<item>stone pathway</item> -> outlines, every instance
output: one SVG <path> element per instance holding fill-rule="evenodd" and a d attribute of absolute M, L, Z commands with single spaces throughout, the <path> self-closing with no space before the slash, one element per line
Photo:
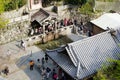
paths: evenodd
<path fill-rule="evenodd" d="M 35 46 L 33 46 L 27 47 L 25 51 L 19 47 L 17 45 L 20 43 L 16 41 L 13 42 L 9 43 L 1 46 L 2 50 L 2 52 L 3 50 L 5 55 L 9 55 L 9 58 L 8 63 L 5 64 L 8 65 L 10 72 L 7 76 L 5 75 L 1 75 L 2 77 L 7 79 L 8 80 L 42 80 L 41 77 L 42 79 L 40 72 L 41 71 L 36 68 L 35 67 L 33 71 L 30 71 L 29 66 L 29 62 L 30 60 L 34 60 L 36 66 L 38 57 L 41 61 L 42 57 L 44 57 L 45 53 L 39 48 Z M 85 38 L 85 36 L 84 36 L 72 34 L 68 35 L 69 39 L 70 38 L 74 41 L 75 41 Z M 45 67 L 48 67 L 52 69 L 57 67 L 55 66 L 57 65 L 53 65 L 53 62 L 49 59 L 48 63 L 45 63 Z M 52 76 L 51 78 L 48 80 L 52 80 Z"/>
<path fill-rule="evenodd" d="M 5 65 L 8 65 L 10 72 L 8 75 L 9 76 L 4 75 L 0 75 L 3 77 L 7 79 L 8 80 L 24 80 L 22 79 L 27 80 L 41 80 L 40 70 L 39 72 L 38 69 L 36 69 L 35 67 L 33 71 L 30 71 L 29 66 L 29 62 L 30 60 L 34 60 L 36 66 L 37 61 L 38 57 L 41 61 L 42 57 L 44 57 L 45 54 L 42 50 L 35 46 L 27 47 L 25 51 L 20 48 L 16 46 L 17 42 L 12 42 L 4 45 L 2 45 L 2 48 L 4 52 L 4 54 L 5 54 L 9 53 L 7 52 L 9 49 L 10 54 L 10 58 L 7 64 Z M 45 63 L 45 67 L 48 67 L 52 68 L 56 67 L 54 66 L 52 61 L 49 59 L 48 63 Z M 32 51 L 32 56 L 31 54 Z"/>

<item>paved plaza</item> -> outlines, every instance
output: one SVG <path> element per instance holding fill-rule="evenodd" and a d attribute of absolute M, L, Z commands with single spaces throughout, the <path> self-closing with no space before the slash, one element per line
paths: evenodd
<path fill-rule="evenodd" d="M 36 66 L 34 68 L 33 71 L 30 71 L 29 66 L 29 62 L 30 60 L 34 60 L 35 64 L 36 65 L 37 65 L 37 59 L 39 58 L 41 60 L 43 56 L 44 58 L 45 53 L 39 48 L 35 46 L 33 46 L 27 47 L 25 51 L 22 49 L 16 46 L 16 44 L 19 42 L 13 42 L 6 44 L 2 46 L 3 51 L 6 52 L 3 54 L 7 54 L 9 49 L 9 60 L 7 64 L 4 65 L 7 65 L 9 67 L 9 71 L 10 71 L 8 75 L 7 76 L 3 74 L 0 75 L 8 80 L 24 80 L 22 79 L 27 80 L 42 80 L 41 77 L 42 79 L 40 72 L 39 68 L 38 70 Z M 51 69 L 55 67 L 57 65 L 53 65 L 53 62 L 49 59 L 48 63 L 45 63 L 45 67 L 50 67 Z"/>
<path fill-rule="evenodd" d="M 1 74 L 2 77 L 8 80 L 42 80 L 42 78 L 40 70 L 35 66 L 33 70 L 34 71 L 30 71 L 29 66 L 29 61 L 32 60 L 36 63 L 34 64 L 37 65 L 37 59 L 41 59 L 40 60 L 45 56 L 45 53 L 39 48 L 35 46 L 31 46 L 26 48 L 26 50 L 21 49 L 18 45 L 19 45 L 19 41 L 13 41 L 15 42 L 8 43 L 4 45 L 1 46 L 2 50 L 3 52 L 4 50 L 4 55 L 5 53 L 8 57 L 9 56 L 8 62 L 1 66 L 7 65 L 9 67 L 9 71 L 10 71 L 8 75 L 7 76 L 3 74 Z M 81 35 L 78 36 L 74 34 L 68 35 L 69 39 L 70 38 L 74 41 L 75 41 L 85 38 L 85 36 L 81 36 Z M 45 67 L 47 67 L 51 68 L 51 71 L 53 68 L 57 69 L 56 65 L 57 66 L 58 65 L 53 64 L 53 61 L 49 59 L 48 62 L 49 63 L 45 63 Z M 48 80 L 52 80 L 52 75 L 51 78 Z"/>

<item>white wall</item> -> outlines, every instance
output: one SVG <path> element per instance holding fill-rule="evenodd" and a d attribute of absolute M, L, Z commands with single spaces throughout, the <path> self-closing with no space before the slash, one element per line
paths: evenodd
<path fill-rule="evenodd" d="M 37 9 L 42 8 L 42 0 L 39 0 L 39 3 L 38 4 L 34 4 L 34 0 L 28 0 L 28 6 L 30 10 L 34 10 Z"/>

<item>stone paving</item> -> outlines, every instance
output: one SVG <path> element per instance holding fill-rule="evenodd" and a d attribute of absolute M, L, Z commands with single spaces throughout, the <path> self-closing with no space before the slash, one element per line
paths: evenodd
<path fill-rule="evenodd" d="M 5 54 L 9 52 L 7 52 L 9 49 L 10 56 L 9 54 L 10 58 L 8 62 L 8 64 L 5 64 L 9 67 L 10 73 L 9 72 L 8 76 L 2 74 L 1 76 L 7 79 L 8 80 L 41 80 L 41 78 L 40 71 L 37 69 L 35 67 L 33 71 L 30 71 L 29 68 L 29 62 L 30 60 L 34 60 L 36 66 L 37 62 L 38 57 L 40 60 L 45 55 L 43 51 L 35 46 L 33 46 L 27 47 L 25 51 L 22 49 L 16 46 L 17 43 L 18 45 L 18 42 L 13 42 L 6 44 L 1 47 L 4 49 Z M 48 63 L 45 63 L 45 67 L 49 66 L 50 68 L 54 68 L 53 63 L 50 59 L 49 59 Z"/>
<path fill-rule="evenodd" d="M 40 70 L 36 68 L 35 67 L 33 71 L 30 71 L 29 66 L 29 62 L 30 60 L 34 60 L 36 66 L 37 62 L 38 57 L 40 60 L 43 56 L 44 58 L 45 53 L 39 48 L 35 46 L 31 46 L 26 48 L 26 50 L 24 50 L 19 47 L 18 48 L 19 43 L 18 41 L 14 41 L 14 42 L 9 43 L 1 46 L 4 52 L 4 54 L 9 55 L 9 58 L 8 63 L 5 64 L 9 67 L 10 72 L 7 76 L 2 74 L 0 76 L 2 76 L 2 77 L 7 79 L 8 80 L 42 80 L 41 77 L 42 79 L 40 72 Z M 78 36 L 74 34 L 69 35 L 67 36 L 72 39 L 74 41 L 78 40 L 83 39 L 83 36 L 78 35 L 80 36 Z M 49 59 L 48 63 L 45 63 L 45 67 L 50 67 L 51 69 L 56 68 L 57 65 L 53 64 L 53 62 Z M 51 80 L 52 80 L 52 78 L 48 79 Z M 1 78 L 0 80 L 2 80 Z"/>

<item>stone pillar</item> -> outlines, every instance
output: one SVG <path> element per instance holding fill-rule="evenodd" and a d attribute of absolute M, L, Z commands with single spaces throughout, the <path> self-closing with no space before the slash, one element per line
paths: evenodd
<path fill-rule="evenodd" d="M 58 28 L 57 21 L 55 21 L 55 28 L 54 35 L 54 39 L 57 39 L 59 36 L 57 26 Z"/>
<path fill-rule="evenodd" d="M 47 42 L 46 38 L 45 29 L 45 24 L 43 24 L 43 30 L 42 39 L 42 43 L 43 43 Z"/>

